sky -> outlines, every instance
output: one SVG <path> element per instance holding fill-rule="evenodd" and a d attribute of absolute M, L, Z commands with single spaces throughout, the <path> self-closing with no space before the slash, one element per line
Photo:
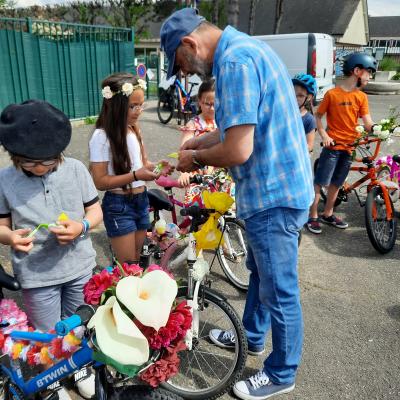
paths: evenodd
<path fill-rule="evenodd" d="M 400 0 L 367 0 L 369 12 L 367 13 L 371 16 L 389 16 L 400 15 Z"/>
<path fill-rule="evenodd" d="M 369 15 L 374 16 L 392 16 L 396 15 L 400 16 L 400 0 L 367 0 L 368 4 L 369 11 Z M 68 2 L 65 0 L 17 0 L 17 7 L 23 7 L 38 4 L 36 5 L 54 4 L 59 3 L 63 3 Z M 327 1 L 325 0 L 319 0 L 322 1 Z"/>

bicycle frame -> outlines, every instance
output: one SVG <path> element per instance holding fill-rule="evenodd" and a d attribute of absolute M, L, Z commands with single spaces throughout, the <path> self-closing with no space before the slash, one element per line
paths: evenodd
<path fill-rule="evenodd" d="M 19 360 L 10 360 L 11 368 L 0 365 L 0 367 L 4 374 L 10 378 L 11 382 L 16 384 L 26 397 L 44 390 L 54 383 L 68 376 L 93 361 L 92 355 L 93 351 L 86 339 L 82 339 L 81 348 L 68 358 L 60 361 L 45 371 L 25 382 L 22 373 Z M 42 334 L 34 332 L 26 332 L 14 331 L 9 335 L 14 339 L 38 341 L 46 343 L 51 341 L 57 335 L 46 334 Z M 19 397 L 18 393 L 14 392 L 12 386 L 10 388 L 15 398 Z"/>
<path fill-rule="evenodd" d="M 191 87 L 189 91 L 190 92 L 187 92 L 181 82 L 177 77 L 174 82 L 176 94 L 179 101 L 179 105 L 180 109 L 179 111 L 183 113 L 185 110 L 185 106 L 186 104 L 191 102 L 191 93 L 193 86 L 193 84 Z"/>
<path fill-rule="evenodd" d="M 379 153 L 380 149 L 381 141 L 379 138 L 376 138 L 368 139 L 360 141 L 358 145 L 365 145 L 376 142 L 377 143 L 375 149 L 374 153 L 371 157 L 357 158 L 354 160 L 357 162 L 362 162 L 368 165 L 364 166 L 351 166 L 349 171 L 355 171 L 361 173 L 365 171 L 366 175 L 351 184 L 345 183 L 343 186 L 345 193 L 350 193 L 365 182 L 370 181 L 367 187 L 367 192 L 369 192 L 373 187 L 378 186 L 381 188 L 387 212 L 389 221 L 393 219 L 393 210 L 391 206 L 390 197 L 387 187 L 385 184 L 377 179 L 377 172 L 373 162 L 377 157 Z M 376 218 L 376 209 L 374 217 Z"/>

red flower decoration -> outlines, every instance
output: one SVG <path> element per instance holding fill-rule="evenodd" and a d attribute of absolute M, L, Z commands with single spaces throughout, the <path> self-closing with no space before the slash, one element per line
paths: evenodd
<path fill-rule="evenodd" d="M 145 326 L 138 321 L 135 321 L 135 323 L 147 339 L 149 343 L 150 348 L 155 349 L 160 349 L 169 346 L 172 342 L 174 344 L 185 336 L 187 330 L 191 327 L 192 317 L 189 306 L 187 306 L 187 301 L 182 301 L 170 314 L 169 318 L 166 325 L 157 331 L 154 328 Z"/>
<path fill-rule="evenodd" d="M 180 360 L 177 353 L 181 351 L 186 349 L 186 345 L 182 342 L 180 342 L 176 345 L 167 347 L 162 357 L 149 367 L 139 376 L 141 380 L 146 382 L 153 387 L 157 387 L 160 383 L 166 381 L 177 373 L 179 369 Z"/>
<path fill-rule="evenodd" d="M 113 285 L 115 277 L 108 272 L 108 271 L 104 269 L 100 273 L 93 275 L 91 279 L 85 284 L 84 289 L 84 300 L 87 304 L 96 305 L 100 304 L 100 299 L 103 292 Z"/>
<path fill-rule="evenodd" d="M 30 365 L 37 365 L 37 358 L 38 353 L 40 353 L 41 348 L 40 346 L 34 345 L 28 351 L 26 356 L 27 360 L 27 363 Z"/>
<path fill-rule="evenodd" d="M 146 270 L 146 273 L 156 270 L 160 270 L 166 273 L 173 279 L 175 279 L 172 273 L 167 269 L 155 264 L 151 264 Z"/>
<path fill-rule="evenodd" d="M 143 268 L 142 268 L 137 264 L 132 264 L 124 263 L 123 265 L 122 263 L 122 268 L 126 275 L 129 276 L 141 276 L 143 273 Z M 121 274 L 120 268 L 117 266 L 113 269 L 112 273 L 117 280 L 121 279 L 123 277 Z"/>

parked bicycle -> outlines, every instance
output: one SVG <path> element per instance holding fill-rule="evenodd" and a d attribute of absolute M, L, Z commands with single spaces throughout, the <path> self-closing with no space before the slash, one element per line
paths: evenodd
<path fill-rule="evenodd" d="M 37 343 L 48 343 L 58 336 L 64 336 L 79 326 L 84 326 L 84 332 L 79 349 L 67 358 L 63 358 L 45 370 L 26 380 L 24 379 L 23 372 L 19 359 L 8 358 L 8 364 L 3 360 L 7 357 L 1 356 L 0 371 L 0 398 L 6 400 L 20 400 L 38 398 L 49 400 L 58 400 L 57 390 L 62 386 L 53 387 L 56 382 L 62 381 L 72 375 L 83 367 L 93 367 L 95 375 L 95 400 L 105 400 L 113 398 L 123 400 L 178 400 L 182 398 L 161 388 L 155 389 L 145 385 L 132 385 L 128 377 L 121 374 L 112 373 L 107 366 L 93 360 L 93 351 L 95 340 L 94 331 L 87 329 L 86 325 L 94 314 L 94 309 L 88 305 L 82 305 L 77 309 L 76 314 L 57 323 L 54 329 L 57 334 L 14 330 L 9 334 L 13 340 L 31 341 Z M 3 298 L 2 288 L 15 291 L 21 287 L 17 281 L 6 273 L 0 264 L 0 303 Z M 0 326 L 0 333 L 5 329 L 10 327 L 8 322 L 3 322 Z M 36 397 L 39 393 L 42 397 Z"/>
<path fill-rule="evenodd" d="M 192 89 L 199 83 L 193 82 L 189 82 L 190 87 L 188 93 L 185 89 L 181 81 L 176 76 L 173 84 L 169 86 L 167 90 L 160 88 L 160 89 L 157 107 L 157 114 L 161 123 L 168 124 L 176 112 L 177 124 L 181 126 L 182 120 L 185 125 L 197 111 L 196 103 L 192 97 Z"/>
<path fill-rule="evenodd" d="M 374 248 L 379 252 L 383 254 L 390 252 L 393 248 L 395 244 L 397 233 L 397 220 L 395 216 L 393 204 L 392 200 L 390 196 L 391 188 L 384 180 L 380 179 L 378 175 L 382 170 L 381 166 L 377 166 L 375 162 L 380 150 L 381 139 L 376 137 L 366 137 L 348 146 L 356 149 L 358 155 L 355 157 L 354 161 L 365 165 L 351 165 L 350 171 L 354 171 L 363 174 L 361 178 L 350 184 L 347 180 L 340 189 L 335 203 L 335 207 L 339 206 L 342 202 L 347 202 L 349 193 L 354 192 L 361 207 L 365 207 L 365 222 L 368 236 Z M 357 187 L 366 188 L 367 196 L 365 202 L 361 200 L 358 190 L 356 192 Z M 326 203 L 326 189 L 321 187 L 321 197 Z M 370 147 L 371 143 L 375 143 L 375 149 L 372 154 Z M 315 159 L 314 170 L 316 169 L 319 159 Z"/>
<path fill-rule="evenodd" d="M 215 210 L 193 206 L 179 210 L 182 216 L 191 218 L 188 239 L 187 266 L 187 281 L 184 286 L 179 288 L 177 299 L 186 299 L 187 303 L 191 308 L 193 319 L 192 326 L 186 335 L 185 339 L 187 350 L 180 353 L 181 360 L 178 373 L 167 382 L 160 384 L 166 389 L 187 399 L 199 400 L 214 399 L 229 391 L 240 377 L 244 369 L 247 355 L 247 341 L 245 332 L 240 318 L 234 309 L 222 295 L 211 289 L 211 283 L 208 277 L 209 267 L 205 260 L 197 259 L 196 252 L 196 240 L 194 234 Z M 215 346 L 209 339 L 209 331 L 214 328 L 233 331 L 235 338 L 235 349 L 223 349 Z M 154 210 L 171 208 L 171 203 L 164 197 L 150 197 Z M 149 264 L 156 249 L 146 248 L 141 255 L 141 261 L 143 268 Z"/>
<path fill-rule="evenodd" d="M 219 228 L 223 233 L 224 245 L 216 248 L 214 252 L 226 276 L 233 285 L 242 290 L 247 290 L 249 279 L 249 272 L 246 266 L 246 259 L 247 253 L 245 228 L 244 224 L 241 220 L 237 219 L 233 210 L 219 218 Z M 151 189 L 148 191 L 151 208 L 154 212 L 154 220 L 158 221 L 162 210 L 171 212 L 171 216 L 172 222 L 182 229 L 190 225 L 190 219 L 186 218 L 179 223 L 177 219 L 176 206 L 183 208 L 186 206 L 174 197 L 173 188 L 183 188 L 179 182 L 168 177 L 162 177 L 155 182 L 165 189 L 166 193 L 158 189 Z M 202 192 L 206 190 L 212 192 L 218 191 L 217 186 L 216 177 L 212 175 L 196 175 L 191 178 L 191 183 L 197 184 L 190 189 L 195 192 L 197 201 L 200 206 L 204 207 L 201 196 Z M 159 253 L 159 264 L 166 266 L 179 243 L 174 243 L 168 251 Z M 175 261 L 178 264 L 180 260 Z"/>

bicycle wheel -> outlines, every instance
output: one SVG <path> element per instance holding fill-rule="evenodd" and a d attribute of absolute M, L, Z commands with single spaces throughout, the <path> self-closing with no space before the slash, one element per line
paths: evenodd
<path fill-rule="evenodd" d="M 160 122 L 164 124 L 166 124 L 172 119 L 174 111 L 174 97 L 170 92 L 168 89 L 167 91 L 161 94 L 158 100 L 157 109 L 157 114 Z"/>
<path fill-rule="evenodd" d="M 390 181 L 391 180 L 390 175 L 390 169 L 388 166 L 384 166 L 380 168 L 379 169 L 377 172 L 377 179 L 381 181 L 385 181 L 386 180 Z"/>
<path fill-rule="evenodd" d="M 387 220 L 387 211 L 381 187 L 375 186 L 368 192 L 365 208 L 365 219 L 368 236 L 374 248 L 382 254 L 387 253 L 393 249 L 396 240 L 397 232 L 397 220 L 394 214 L 393 202 L 389 197 L 392 214 L 392 220 Z"/>
<path fill-rule="evenodd" d="M 219 262 L 225 274 L 233 285 L 242 290 L 248 290 L 249 278 L 250 273 L 246 266 L 246 259 L 247 253 L 245 227 L 243 222 L 235 218 L 225 218 L 224 245 L 217 249 L 217 254 Z"/>
<path fill-rule="evenodd" d="M 106 365 L 102 365 L 96 368 L 95 383 L 95 399 L 98 400 L 182 400 L 182 398 L 161 388 L 154 388 L 144 384 L 132 384 L 131 380 L 121 379 L 122 375 L 118 378 L 119 373 L 111 372 Z"/>
<path fill-rule="evenodd" d="M 199 323 L 198 336 L 193 338 L 193 349 L 179 353 L 181 361 L 178 374 L 161 385 L 166 389 L 187 399 L 195 400 L 206 399 L 210 400 L 216 398 L 230 390 L 236 381 L 240 378 L 245 366 L 247 354 L 247 341 L 244 329 L 240 319 L 234 309 L 219 295 L 207 288 L 203 287 L 204 293 L 204 301 L 199 301 L 199 310 L 194 311 L 194 320 L 198 319 Z M 224 349 L 216 346 L 208 339 L 209 331 L 214 328 L 227 330 L 231 329 L 235 333 L 235 349 Z M 185 299 L 187 288 L 179 288 L 178 297 Z M 200 292 L 198 300 L 202 298 Z"/>
<path fill-rule="evenodd" d="M 25 397 L 23 393 L 19 388 L 18 386 L 12 383 L 8 380 L 6 380 L 2 389 L 3 393 L 2 393 L 1 392 L 1 387 L 0 390 L 0 396 L 1 394 L 4 396 L 0 397 L 1 399 L 8 400 L 21 400 L 25 399 Z"/>
<path fill-rule="evenodd" d="M 113 393 L 112 400 L 182 400 L 182 397 L 161 388 L 153 388 L 149 386 L 143 385 L 131 385 L 118 390 Z"/>

